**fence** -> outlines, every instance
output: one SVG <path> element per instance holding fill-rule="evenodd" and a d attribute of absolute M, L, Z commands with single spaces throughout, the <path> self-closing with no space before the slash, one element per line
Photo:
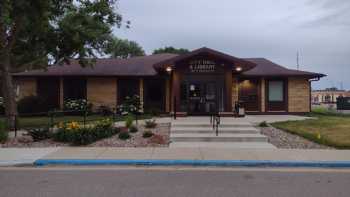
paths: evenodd
<path fill-rule="evenodd" d="M 23 130 L 35 128 L 49 127 L 51 128 L 60 123 L 78 122 L 85 126 L 92 123 L 109 118 L 114 122 L 123 120 L 125 118 L 120 114 L 118 114 L 115 110 L 107 112 L 91 112 L 86 110 L 84 111 L 53 111 L 37 113 L 30 113 L 14 115 L 10 116 L 15 119 L 15 123 L 12 127 L 11 130 L 15 131 L 15 136 L 18 130 Z M 136 125 L 141 117 L 141 114 L 135 113 L 137 114 L 131 114 L 135 117 Z"/>

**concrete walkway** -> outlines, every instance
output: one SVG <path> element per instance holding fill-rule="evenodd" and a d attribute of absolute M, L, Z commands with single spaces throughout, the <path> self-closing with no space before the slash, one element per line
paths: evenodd
<path fill-rule="evenodd" d="M 0 148 L 0 166 L 22 165 L 29 165 L 33 164 L 33 162 L 41 158 L 42 158 L 48 154 L 55 152 L 59 150 L 59 148 Z"/>
<path fill-rule="evenodd" d="M 350 161 L 350 150 L 328 150 L 282 149 L 244 149 L 222 148 L 200 148 L 202 147 L 194 148 L 77 148 L 65 147 L 42 157 L 42 159 L 93 159 L 97 160 L 102 159 L 129 160 L 275 160 L 282 161 L 280 160 L 291 161 Z"/>

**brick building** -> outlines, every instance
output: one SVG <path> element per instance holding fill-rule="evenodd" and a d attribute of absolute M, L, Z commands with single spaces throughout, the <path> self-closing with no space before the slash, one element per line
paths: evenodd
<path fill-rule="evenodd" d="M 126 96 L 139 95 L 146 111 L 152 109 L 157 109 L 165 113 L 176 112 L 182 115 L 203 115 L 215 112 L 225 112 L 229 114 L 233 111 L 233 107 L 237 102 L 241 102 L 249 114 L 302 114 L 310 111 L 311 103 L 311 81 L 326 76 L 324 74 L 288 69 L 263 58 L 239 58 L 207 48 L 201 48 L 183 55 L 169 54 L 162 54 L 138 57 L 127 59 L 98 59 L 93 67 L 82 68 L 74 59 L 70 65 L 52 66 L 45 71 L 40 70 L 18 73 L 14 75 L 19 91 L 19 97 L 34 95 L 47 99 L 51 108 L 62 108 L 65 99 L 86 99 L 96 107 L 101 106 L 108 106 L 112 108 L 122 103 Z"/>

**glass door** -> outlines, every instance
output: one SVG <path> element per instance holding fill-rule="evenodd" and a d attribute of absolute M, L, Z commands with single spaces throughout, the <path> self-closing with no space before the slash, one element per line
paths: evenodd
<path fill-rule="evenodd" d="M 198 115 L 203 115 L 212 113 L 217 111 L 217 92 L 216 83 L 214 82 L 190 82 L 187 87 L 188 89 L 188 110 L 189 114 Z"/>

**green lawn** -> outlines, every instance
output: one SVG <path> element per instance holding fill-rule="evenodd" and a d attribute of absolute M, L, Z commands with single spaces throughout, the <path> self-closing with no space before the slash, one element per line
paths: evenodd
<path fill-rule="evenodd" d="M 18 120 L 18 127 L 19 129 L 24 128 L 33 128 L 44 127 L 49 125 L 51 121 L 50 117 L 46 116 L 37 116 L 33 117 L 19 117 Z M 54 124 L 58 124 L 60 122 L 70 122 L 74 121 L 83 122 L 84 118 L 83 116 L 57 116 L 59 117 L 54 117 Z M 112 118 L 112 116 L 91 115 L 90 115 L 86 117 L 86 122 L 89 123 L 107 118 L 113 119 Z M 138 117 L 138 119 L 145 119 L 152 118 L 152 116 L 150 115 L 145 114 Z M 124 115 L 123 117 L 118 115 L 115 120 L 117 121 L 121 121 L 125 119 Z M 5 119 L 3 118 L 5 117 L 0 117 L 0 121 Z"/>
<path fill-rule="evenodd" d="M 329 113 L 322 111 L 322 113 L 316 110 L 316 113 L 310 113 L 311 116 L 318 119 L 311 119 L 300 121 L 290 121 L 274 123 L 273 122 L 272 126 L 303 137 L 315 142 L 326 145 L 341 149 L 350 149 L 350 115 L 340 115 L 333 112 Z"/>

